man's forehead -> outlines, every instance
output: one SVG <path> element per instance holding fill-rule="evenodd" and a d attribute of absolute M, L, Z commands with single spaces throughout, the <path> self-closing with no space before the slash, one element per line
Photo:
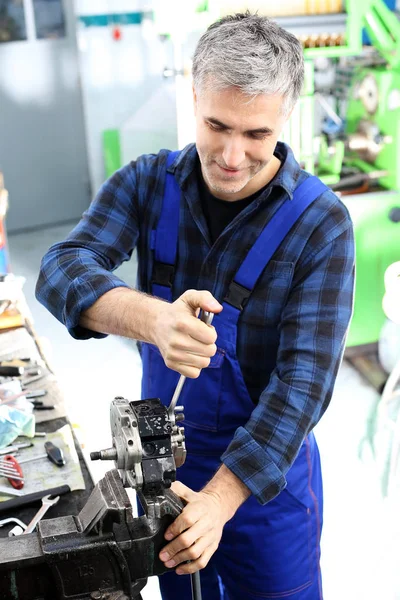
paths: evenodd
<path fill-rule="evenodd" d="M 256 96 L 250 97 L 244 94 L 239 90 L 230 88 L 218 91 L 213 91 L 209 90 L 203 94 L 200 100 L 203 109 L 202 111 L 204 116 L 213 118 L 223 122 L 228 119 L 233 121 L 244 120 L 253 123 L 255 128 L 268 126 L 268 120 L 280 116 L 282 112 L 283 100 L 282 96 L 276 95 L 260 94 Z"/>
<path fill-rule="evenodd" d="M 214 88 L 211 86 L 207 86 L 200 91 L 197 97 L 207 104 L 211 104 L 217 107 L 229 104 L 245 111 L 247 108 L 249 112 L 255 113 L 258 110 L 262 110 L 266 108 L 281 108 L 285 98 L 279 94 L 271 94 L 263 93 L 251 95 L 245 93 L 239 88 L 234 86 L 223 88 Z"/>

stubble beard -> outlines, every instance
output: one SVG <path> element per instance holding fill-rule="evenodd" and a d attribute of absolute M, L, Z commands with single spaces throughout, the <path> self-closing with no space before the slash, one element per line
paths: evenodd
<path fill-rule="evenodd" d="M 235 182 L 236 181 L 230 181 L 229 178 L 225 179 L 221 173 L 221 177 L 217 177 L 211 173 L 212 166 L 216 161 L 213 159 L 206 159 L 202 165 L 203 175 L 207 184 L 211 191 L 221 194 L 231 194 L 233 195 L 241 192 L 244 188 L 269 162 L 261 163 L 259 162 L 246 168 L 246 176 L 243 180 Z"/>

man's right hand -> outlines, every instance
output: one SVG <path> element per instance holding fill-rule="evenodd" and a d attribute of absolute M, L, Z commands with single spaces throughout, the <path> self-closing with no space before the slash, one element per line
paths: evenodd
<path fill-rule="evenodd" d="M 157 316 L 154 322 L 152 335 L 155 344 L 159 349 L 167 367 L 189 378 L 197 378 L 200 374 L 201 370 L 209 365 L 211 357 L 215 354 L 217 349 L 216 344 L 217 335 L 214 327 L 206 324 L 198 318 L 200 309 L 214 313 L 219 313 L 222 309 L 221 304 L 207 291 L 188 290 L 172 304 L 164 303 L 158 307 Z"/>

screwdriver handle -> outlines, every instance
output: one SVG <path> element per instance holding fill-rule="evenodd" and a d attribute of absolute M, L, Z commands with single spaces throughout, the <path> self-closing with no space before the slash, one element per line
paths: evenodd
<path fill-rule="evenodd" d="M 50 441 L 46 441 L 44 445 L 48 457 L 55 465 L 60 467 L 65 465 L 65 461 L 62 449 L 57 446 Z"/>
<path fill-rule="evenodd" d="M 4 474 L 5 478 L 6 476 L 12 487 L 18 490 L 22 489 L 24 485 L 23 473 L 19 463 L 15 457 L 11 455 L 4 456 L 2 461 L 2 465 L 4 465 L 4 471 L 8 471 L 8 475 Z M 13 473 L 9 473 L 10 469 Z"/>
<path fill-rule="evenodd" d="M 33 457 L 25 458 L 19 460 L 19 464 L 23 464 L 31 462 L 45 458 L 47 458 L 57 466 L 61 467 L 65 465 L 65 461 L 63 453 L 61 449 L 52 443 L 53 442 L 48 441 L 44 445 L 47 454 L 43 454 Z"/>

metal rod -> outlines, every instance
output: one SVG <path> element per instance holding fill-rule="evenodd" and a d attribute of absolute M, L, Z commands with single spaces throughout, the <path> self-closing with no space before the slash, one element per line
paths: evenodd
<path fill-rule="evenodd" d="M 13 472 L 17 474 L 18 475 L 20 474 L 19 470 L 15 467 L 11 465 L 4 464 L 0 464 L 0 470 L 2 471 Z"/>
<path fill-rule="evenodd" d="M 192 591 L 192 599 L 195 600 L 202 600 L 201 586 L 200 577 L 200 573 L 199 571 L 190 575 Z"/>
<path fill-rule="evenodd" d="M 48 458 L 48 454 L 42 454 L 40 455 L 39 455 L 32 457 L 20 459 L 18 459 L 18 461 L 20 465 L 23 464 L 46 458 Z"/>
<path fill-rule="evenodd" d="M 10 454 L 11 453 L 19 450 L 19 449 L 31 447 L 34 445 L 32 442 L 24 442 L 22 443 L 17 443 L 13 445 L 7 447 L 0 450 L 0 455 Z"/>
<path fill-rule="evenodd" d="M 13 466 L 9 466 L 6 464 L 0 464 L 0 470 L 4 472 L 12 472 L 18 475 L 20 474 L 18 470 L 18 469 Z"/>
<path fill-rule="evenodd" d="M 18 490 L 14 488 L 0 485 L 0 494 L 4 494 L 8 495 L 21 497 L 25 495 L 25 492 L 21 490 Z M 8 501 L 5 501 L 0 503 L 1 508 L 3 508 L 6 506 Z"/>
<path fill-rule="evenodd" d="M 13 472 L 13 473 L 8 472 L 4 472 L 0 470 L 0 477 L 3 477 L 9 479 L 13 479 L 19 481 L 24 481 L 24 478 L 17 475 Z"/>

